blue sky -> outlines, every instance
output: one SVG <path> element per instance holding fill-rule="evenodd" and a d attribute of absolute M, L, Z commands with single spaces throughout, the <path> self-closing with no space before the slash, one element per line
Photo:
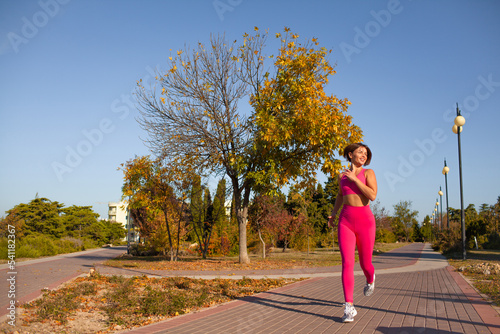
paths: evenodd
<path fill-rule="evenodd" d="M 419 220 L 432 213 L 440 185 L 444 190 L 443 161 L 446 157 L 450 171 L 448 178 L 449 204 L 456 209 L 460 207 L 457 136 L 451 132 L 456 102 L 467 120 L 461 135 L 465 205 L 494 204 L 500 194 L 498 131 L 500 118 L 500 1 L 439 1 L 421 0 L 359 1 L 223 0 L 161 1 L 1 0 L 0 5 L 0 148 L 2 156 L 0 167 L 0 216 L 19 203 L 27 203 L 37 195 L 69 205 L 89 205 L 106 218 L 108 202 L 121 200 L 122 174 L 118 165 L 136 156 L 150 153 L 141 140 L 147 136 L 135 120 L 138 115 L 133 96 L 137 80 L 149 81 L 155 68 L 165 69 L 170 51 L 208 41 L 210 34 L 225 33 L 229 40 L 240 39 L 243 33 L 252 31 L 254 26 L 269 30 L 272 35 L 289 27 L 302 38 L 317 37 L 321 45 L 333 50 L 329 59 L 338 72 L 330 81 L 328 92 L 352 101 L 349 113 L 364 132 L 364 140 L 373 151 L 372 165 L 378 178 L 380 204 L 392 213 L 394 204 L 402 200 L 412 201 L 412 208 L 419 211 Z M 276 46 L 270 43 L 268 53 L 275 53 Z"/>

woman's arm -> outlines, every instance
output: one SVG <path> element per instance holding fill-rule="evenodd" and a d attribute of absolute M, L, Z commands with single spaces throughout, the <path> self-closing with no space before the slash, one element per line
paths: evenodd
<path fill-rule="evenodd" d="M 376 199 L 378 187 L 377 189 L 377 183 L 375 174 L 373 170 L 367 168 L 365 177 L 366 179 L 366 185 L 361 182 L 357 177 L 353 180 L 356 184 L 360 190 L 370 201 L 374 201 Z"/>

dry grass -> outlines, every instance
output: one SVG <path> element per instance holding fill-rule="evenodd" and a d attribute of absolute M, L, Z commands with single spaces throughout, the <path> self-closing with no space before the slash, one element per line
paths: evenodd
<path fill-rule="evenodd" d="M 462 260 L 462 254 L 447 254 L 449 263 L 469 279 L 473 282 L 474 287 L 482 293 L 490 298 L 492 302 L 499 306 L 500 306 L 500 250 L 469 250 L 467 253 L 467 260 Z"/>
<path fill-rule="evenodd" d="M 179 277 L 171 278 L 158 278 L 138 277 L 126 278 L 119 276 L 108 277 L 96 274 L 91 277 L 78 278 L 56 290 L 45 291 L 42 297 L 21 307 L 22 316 L 17 321 L 17 333 L 109 333 L 130 328 L 138 327 L 226 302 L 246 296 L 283 286 L 301 279 L 243 279 L 239 280 L 221 279 L 208 280 Z M 5 323 L 0 325 L 0 332 L 9 333 L 13 328 Z"/>

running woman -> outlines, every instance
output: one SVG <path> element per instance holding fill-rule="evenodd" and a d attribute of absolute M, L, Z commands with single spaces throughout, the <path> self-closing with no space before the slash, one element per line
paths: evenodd
<path fill-rule="evenodd" d="M 370 201 L 374 201 L 377 194 L 377 183 L 374 171 L 370 169 L 364 169 L 363 166 L 369 165 L 372 155 L 371 150 L 364 143 L 355 143 L 348 146 L 344 149 L 343 156 L 351 163 L 349 168 L 343 171 L 339 176 L 339 190 L 331 216 L 329 216 L 328 225 L 333 228 L 337 211 L 343 206 L 339 216 L 338 237 L 342 261 L 342 280 L 345 302 L 344 314 L 342 318 L 342 322 L 352 322 L 357 312 L 353 304 L 355 248 L 358 247 L 359 261 L 367 282 L 364 288 L 364 295 L 369 296 L 374 292 L 375 282 L 374 267 L 372 263 L 372 255 L 374 246 L 376 226 L 374 217 L 369 206 Z"/>

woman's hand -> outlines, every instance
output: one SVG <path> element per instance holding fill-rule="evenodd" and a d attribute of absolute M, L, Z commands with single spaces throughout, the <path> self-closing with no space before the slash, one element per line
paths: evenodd
<path fill-rule="evenodd" d="M 329 216 L 328 219 L 328 226 L 332 228 L 335 226 L 335 216 Z"/>
<path fill-rule="evenodd" d="M 344 175 L 351 181 L 355 181 L 357 178 L 356 173 L 353 171 L 349 169 L 345 169 L 343 173 L 341 174 Z"/>

